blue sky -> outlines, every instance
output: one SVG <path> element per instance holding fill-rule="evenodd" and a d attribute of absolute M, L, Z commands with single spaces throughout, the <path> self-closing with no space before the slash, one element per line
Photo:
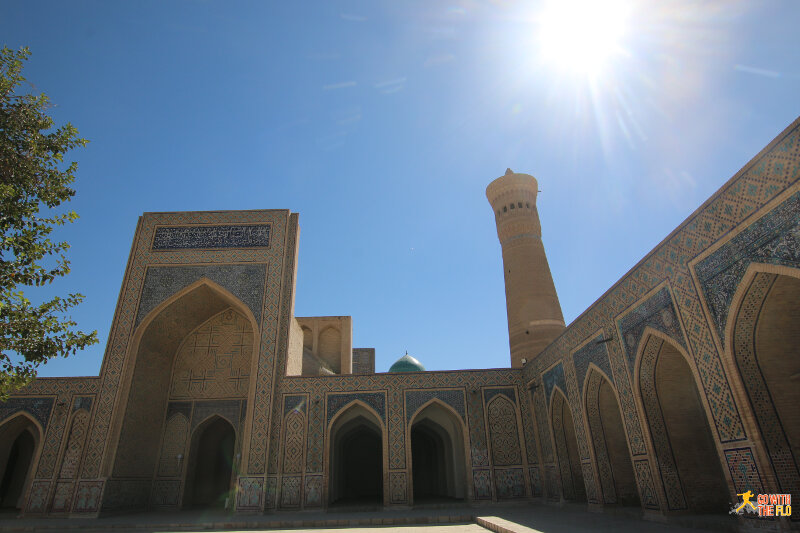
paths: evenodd
<path fill-rule="evenodd" d="M 301 236 L 296 299 L 297 316 L 353 315 L 355 347 L 376 347 L 376 370 L 384 371 L 407 350 L 431 369 L 488 368 L 509 366 L 501 253 L 484 187 L 508 168 L 536 175 L 542 191 L 538 199 L 543 239 L 566 321 L 570 323 L 795 118 L 800 114 L 800 3 L 713 1 L 655 3 L 623 0 L 622 32 L 601 68 L 579 72 L 557 54 L 545 56 L 541 37 L 548 23 L 544 3 L 507 1 L 141 2 L 5 0 L 0 8 L 0 41 L 9 47 L 29 46 L 33 54 L 24 72 L 36 89 L 51 96 L 56 123 L 72 122 L 91 143 L 71 156 L 79 162 L 77 195 L 70 205 L 82 218 L 61 234 L 71 242 L 72 274 L 52 287 L 54 291 L 81 291 L 87 300 L 72 314 L 83 329 L 97 329 L 102 342 L 69 359 L 57 359 L 42 367 L 39 375 L 95 375 L 99 370 L 138 215 L 147 211 L 287 208 L 300 213 Z M 598 46 L 573 40 L 582 55 Z"/>

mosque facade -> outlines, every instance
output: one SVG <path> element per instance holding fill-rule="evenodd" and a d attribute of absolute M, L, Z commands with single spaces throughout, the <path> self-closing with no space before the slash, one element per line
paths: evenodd
<path fill-rule="evenodd" d="M 427 502 L 459 501 L 476 506 L 498 502 L 582 502 L 597 510 L 629 505 L 655 517 L 689 513 L 727 513 L 742 493 L 800 495 L 800 224 L 800 118 L 778 136 L 571 324 L 565 326 L 542 243 L 534 177 L 509 171 L 487 187 L 503 254 L 511 358 L 509 367 L 486 370 L 429 371 L 406 355 L 388 373 L 375 373 L 374 349 L 353 347 L 351 317 L 295 317 L 293 308 L 298 245 L 298 215 L 287 210 L 148 213 L 139 218 L 99 377 L 39 378 L 0 406 L 0 504 L 29 516 L 95 516 L 113 512 L 219 506 L 245 513 L 324 509 L 352 505 L 403 509 Z"/>

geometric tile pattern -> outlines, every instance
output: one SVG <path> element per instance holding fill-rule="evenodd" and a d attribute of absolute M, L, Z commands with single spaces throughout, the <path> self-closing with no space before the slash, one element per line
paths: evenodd
<path fill-rule="evenodd" d="M 46 510 L 48 493 L 51 482 L 49 481 L 34 480 L 31 485 L 31 488 L 29 492 L 29 499 L 25 510 L 29 513 L 34 514 L 44 513 Z"/>
<path fill-rule="evenodd" d="M 55 402 L 55 398 L 11 397 L 0 405 L 0 421 L 8 419 L 12 415 L 18 412 L 24 411 L 29 414 L 46 430 L 49 419 Z"/>
<path fill-rule="evenodd" d="M 303 460 L 305 429 L 305 418 L 300 411 L 291 411 L 285 420 L 284 426 L 283 465 L 283 473 L 302 473 L 304 464 Z"/>
<path fill-rule="evenodd" d="M 612 504 L 617 502 L 614 478 L 606 444 L 605 434 L 599 407 L 599 395 L 601 384 L 608 381 L 598 372 L 593 369 L 590 373 L 585 392 L 586 396 L 587 418 L 593 443 L 594 453 L 603 494 L 603 503 Z"/>
<path fill-rule="evenodd" d="M 264 481 L 263 477 L 256 477 L 238 476 L 237 500 L 236 509 L 240 511 L 258 511 L 262 509 L 263 485 Z"/>
<path fill-rule="evenodd" d="M 800 494 L 800 472 L 789 441 L 759 364 L 756 349 L 756 328 L 762 308 L 778 275 L 760 272 L 755 275 L 746 292 L 734 319 L 733 345 L 734 359 L 753 411 L 781 491 L 785 493 Z"/>
<path fill-rule="evenodd" d="M 525 497 L 525 482 L 522 468 L 514 468 L 498 469 L 494 470 L 496 482 L 497 496 L 498 499 L 515 499 Z"/>
<path fill-rule="evenodd" d="M 389 474 L 390 492 L 390 502 L 397 504 L 402 504 L 407 503 L 407 480 L 405 472 L 392 472 Z"/>
<path fill-rule="evenodd" d="M 80 481 L 76 491 L 75 500 L 72 511 L 76 513 L 94 513 L 99 510 L 101 493 L 102 493 L 103 481 Z"/>
<path fill-rule="evenodd" d="M 205 322 L 185 339 L 176 353 L 172 374 L 170 399 L 200 399 L 246 397 L 249 386 L 249 373 L 253 340 L 253 333 L 250 321 L 232 309 L 228 308 Z"/>
<path fill-rule="evenodd" d="M 231 225 L 168 227 L 156 227 L 152 244 L 152 250 L 197 249 L 232 248 L 268 247 L 270 228 L 269 223 L 259 225 Z"/>
<path fill-rule="evenodd" d="M 51 512 L 56 513 L 68 512 L 70 509 L 72 501 L 72 496 L 74 485 L 74 481 L 69 481 L 65 482 L 57 482 L 55 488 L 50 508 Z"/>
<path fill-rule="evenodd" d="M 572 355 L 576 371 L 576 379 L 582 393 L 587 371 L 591 362 L 599 368 L 613 381 L 613 372 L 611 371 L 607 346 L 602 334 L 599 334 Z"/>
<path fill-rule="evenodd" d="M 152 266 L 147 269 L 137 312 L 136 323 L 137 327 L 145 317 L 162 302 L 182 289 L 202 278 L 206 278 L 223 287 L 240 300 L 252 311 L 257 321 L 261 319 L 261 305 L 264 294 L 264 283 L 267 267 L 266 263 L 245 265 L 174 266 Z"/>
<path fill-rule="evenodd" d="M 473 476 L 474 498 L 476 500 L 488 500 L 492 499 L 492 488 L 491 471 L 487 469 L 473 469 Z"/>
<path fill-rule="evenodd" d="M 522 463 L 520 448 L 520 441 L 516 416 L 517 412 L 514 406 L 505 395 L 498 395 L 487 405 L 487 416 L 489 429 L 493 464 L 497 466 L 502 465 L 517 465 Z"/>
<path fill-rule="evenodd" d="M 302 477 L 298 476 L 284 476 L 282 479 L 281 494 L 281 508 L 290 508 L 299 507 L 301 499 L 301 489 Z"/>
<path fill-rule="evenodd" d="M 502 394 L 506 396 L 514 403 L 516 403 L 516 394 L 514 388 L 483 388 L 484 401 L 487 405 L 490 403 L 493 397 L 499 394 Z"/>
<path fill-rule="evenodd" d="M 464 395 L 464 390 L 435 390 L 405 391 L 406 411 L 406 422 L 408 422 L 416 411 L 420 407 L 431 399 L 438 399 L 452 407 L 461 417 L 465 421 L 466 415 Z"/>
<path fill-rule="evenodd" d="M 386 400 L 384 393 L 376 393 L 357 392 L 351 393 L 330 394 L 327 398 L 327 423 L 329 423 L 335 414 L 345 406 L 355 400 L 358 400 L 373 408 L 379 415 L 384 423 L 386 422 L 385 407 Z"/>
<path fill-rule="evenodd" d="M 656 493 L 652 475 L 650 467 L 649 460 L 644 459 L 634 461 L 634 469 L 641 498 L 642 504 L 645 508 L 659 511 L 660 507 Z"/>
<path fill-rule="evenodd" d="M 72 420 L 70 433 L 67 442 L 62 461 L 59 475 L 59 479 L 72 479 L 76 477 L 78 472 L 79 464 L 83 449 L 86 436 L 88 431 L 89 415 L 88 411 L 82 410 L 74 415 Z"/>
<path fill-rule="evenodd" d="M 547 371 L 542 376 L 542 381 L 544 385 L 546 402 L 549 406 L 552 391 L 555 386 L 558 386 L 565 395 L 567 393 L 567 389 L 565 381 L 563 365 L 560 363 Z"/>
<path fill-rule="evenodd" d="M 108 342 L 99 384 L 95 419 L 89 436 L 82 474 L 83 478 L 96 478 L 106 448 L 109 432 L 113 424 L 112 411 L 123 374 L 126 355 L 135 329 L 140 297 L 149 265 L 180 266 L 203 264 L 210 266 L 235 263 L 241 265 L 253 264 L 266 265 L 266 280 L 263 301 L 254 315 L 260 316 L 260 353 L 258 359 L 254 409 L 249 448 L 250 452 L 244 463 L 249 472 L 263 472 L 268 440 L 268 424 L 275 355 L 277 348 L 277 325 L 282 275 L 285 268 L 282 245 L 266 248 L 235 248 L 220 250 L 203 250 L 189 249 L 153 252 L 151 246 L 156 225 L 181 225 L 270 223 L 270 241 L 285 244 L 285 237 L 290 221 L 296 221 L 296 217 L 283 210 L 263 211 L 179 213 L 146 214 L 140 218 L 120 297 Z"/>
<path fill-rule="evenodd" d="M 322 505 L 323 482 L 323 477 L 319 475 L 314 476 L 305 476 L 305 494 L 304 499 L 306 507 L 318 507 Z"/>
<path fill-rule="evenodd" d="M 774 209 L 750 225 L 718 249 L 693 266 L 703 292 L 707 305 L 715 323 L 720 341 L 724 343 L 724 331 L 732 299 L 749 265 L 753 262 L 788 266 L 800 269 L 800 191 L 788 198 Z"/>
<path fill-rule="evenodd" d="M 651 334 L 647 339 L 642 355 L 640 367 L 640 376 L 643 406 L 650 429 L 662 483 L 665 491 L 669 510 L 679 510 L 686 509 L 687 505 L 678 471 L 655 386 L 655 375 L 656 361 L 666 341 Z"/>
<path fill-rule="evenodd" d="M 626 351 L 630 374 L 634 375 L 634 365 L 638 347 L 641 340 L 644 329 L 649 326 L 667 335 L 686 349 L 686 344 L 668 286 L 665 285 L 645 300 L 622 316 L 618 321 L 618 328 L 622 335 L 623 344 Z"/>
<path fill-rule="evenodd" d="M 572 470 L 578 468 L 578 465 L 572 465 L 567 443 L 562 413 L 565 408 L 566 399 L 562 393 L 557 392 L 552 401 L 552 428 L 555 447 L 557 454 L 557 462 L 560 472 L 563 497 L 568 500 L 576 500 L 577 492 L 573 482 Z"/>
<path fill-rule="evenodd" d="M 751 448 L 747 447 L 724 450 L 725 456 L 729 471 L 733 480 L 737 495 L 749 490 L 756 494 L 762 494 L 766 492 L 763 485 Z"/>

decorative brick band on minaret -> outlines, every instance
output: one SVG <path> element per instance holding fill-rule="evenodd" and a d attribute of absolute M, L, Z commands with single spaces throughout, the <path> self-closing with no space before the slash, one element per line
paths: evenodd
<path fill-rule="evenodd" d="M 486 190 L 487 198 L 494 209 L 499 240 L 502 246 L 511 360 L 512 367 L 521 367 L 523 358 L 531 361 L 565 329 L 563 316 L 541 239 L 541 229 L 536 204 L 538 185 L 534 176 L 516 173 L 508 169 L 504 175 L 490 183 Z"/>

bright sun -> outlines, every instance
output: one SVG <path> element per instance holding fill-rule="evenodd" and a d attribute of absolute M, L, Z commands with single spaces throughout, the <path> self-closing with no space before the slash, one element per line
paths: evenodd
<path fill-rule="evenodd" d="M 561 68 L 574 73 L 596 76 L 612 57 L 622 50 L 621 43 L 627 28 L 628 7 L 623 0 L 548 0 L 541 15 L 540 22 L 540 33 L 543 58 Z"/>

